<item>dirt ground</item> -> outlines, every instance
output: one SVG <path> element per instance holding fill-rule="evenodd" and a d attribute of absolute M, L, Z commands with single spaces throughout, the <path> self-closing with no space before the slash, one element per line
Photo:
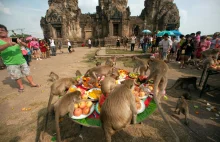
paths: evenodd
<path fill-rule="evenodd" d="M 25 92 L 20 95 L 17 91 L 17 86 L 15 82 L 9 78 L 6 70 L 0 70 L 0 142 L 32 142 L 37 141 L 43 129 L 47 104 L 49 96 L 51 82 L 47 79 L 50 71 L 54 71 L 61 77 L 75 77 L 75 72 L 78 68 L 83 74 L 88 69 L 94 65 L 84 62 L 86 54 L 96 50 L 95 48 L 90 49 L 86 48 L 76 48 L 74 53 L 68 55 L 67 51 L 63 54 L 59 54 L 55 57 L 40 61 L 33 60 L 31 63 L 31 73 L 35 82 L 41 84 L 41 88 L 31 88 L 24 78 Z M 212 112 L 207 110 L 207 102 L 216 107 L 217 107 L 220 112 L 220 96 L 219 92 L 204 95 L 200 100 L 199 96 L 200 90 L 195 90 L 191 87 L 193 99 L 188 101 L 190 110 L 189 126 L 188 127 L 184 125 L 184 119 L 183 115 L 177 115 L 173 113 L 177 99 L 168 96 L 168 100 L 163 100 L 162 105 L 172 126 L 182 142 L 206 141 L 219 142 L 220 140 L 220 117 L 215 116 L 217 112 Z M 112 138 L 114 142 L 154 142 L 158 141 L 163 142 L 171 142 L 175 140 L 168 127 L 161 117 L 161 116 L 157 110 L 141 124 L 136 124 L 116 133 Z M 62 140 L 67 141 L 82 142 L 99 142 L 104 141 L 104 134 L 101 128 L 91 128 L 83 127 L 81 130 L 79 125 L 74 123 L 68 117 L 64 117 L 63 121 L 60 124 Z M 195 76 L 200 77 L 201 71 L 189 69 L 180 70 L 177 63 L 170 63 L 169 78 L 168 86 L 172 85 L 178 77 L 185 76 Z M 46 133 L 47 138 L 50 142 L 51 137 L 55 136 L 54 120 L 50 118 L 49 129 Z M 214 76 L 209 79 L 210 84 L 220 87 L 219 76 Z M 173 96 L 178 96 L 184 91 L 178 90 L 166 92 Z M 132 71 L 132 68 L 125 68 L 122 62 L 119 62 L 116 66 Z M 22 111 L 22 108 L 32 108 L 28 111 Z M 219 118 L 217 119 L 210 119 L 212 118 Z"/>

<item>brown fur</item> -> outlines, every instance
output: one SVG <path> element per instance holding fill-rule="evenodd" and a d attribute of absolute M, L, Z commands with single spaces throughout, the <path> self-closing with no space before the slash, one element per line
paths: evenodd
<path fill-rule="evenodd" d="M 116 84 L 116 80 L 119 76 L 119 74 L 115 75 L 116 74 L 110 74 L 112 75 L 107 75 L 104 80 L 102 80 L 100 84 L 101 84 L 101 89 L 102 93 L 106 96 L 115 88 Z"/>
<path fill-rule="evenodd" d="M 78 70 L 77 70 L 75 74 L 77 76 L 82 76 L 81 72 Z"/>
<path fill-rule="evenodd" d="M 141 75 L 143 75 L 141 76 L 146 75 L 146 73 L 148 69 L 147 61 L 145 61 L 135 56 L 133 56 L 132 59 L 134 63 L 135 63 L 133 68 L 133 72 L 135 72 L 136 69 L 136 73 L 137 72 L 139 68 L 140 74 Z"/>
<path fill-rule="evenodd" d="M 52 72 L 51 72 L 49 76 L 52 82 L 53 80 L 53 82 L 59 79 L 59 77 L 56 73 Z"/>
<path fill-rule="evenodd" d="M 96 66 L 101 66 L 101 62 L 96 62 Z"/>
<path fill-rule="evenodd" d="M 179 139 L 177 135 L 173 129 L 167 118 L 165 116 L 163 109 L 161 107 L 160 103 L 160 99 L 167 85 L 168 80 L 167 76 L 168 70 L 169 69 L 167 64 L 164 61 L 156 59 L 150 59 L 148 62 L 149 66 L 150 74 L 146 81 L 147 82 L 149 81 L 147 80 L 153 79 L 154 81 L 154 88 L 153 92 L 154 96 L 154 100 L 157 105 L 158 109 L 161 114 L 161 115 L 164 120 L 168 125 L 170 128 L 176 139 L 176 141 L 179 141 Z"/>
<path fill-rule="evenodd" d="M 189 111 L 188 104 L 184 97 L 185 96 L 182 96 L 178 99 L 175 111 L 175 113 L 178 109 L 178 113 L 180 116 L 180 112 L 185 115 L 185 124 L 188 125 L 189 123 L 188 119 L 189 117 Z"/>
<path fill-rule="evenodd" d="M 48 113 L 49 113 L 51 109 L 51 105 L 53 97 L 56 96 L 64 96 L 66 94 L 66 90 L 68 90 L 72 85 L 76 85 L 77 83 L 77 81 L 73 78 L 62 78 L 54 82 L 51 86 L 51 90 L 49 99 L 48 103 L 48 107 L 47 109 Z"/>
<path fill-rule="evenodd" d="M 67 114 L 68 112 L 69 114 L 69 116 L 72 117 L 74 109 L 74 103 L 79 102 L 77 101 L 81 100 L 81 93 L 80 91 L 76 91 L 74 92 L 68 93 L 60 99 L 55 103 L 53 108 L 55 113 L 55 121 L 56 125 L 57 141 L 60 142 L 61 142 L 60 130 L 59 125 L 59 118 L 61 115 L 61 117 Z M 45 131 L 47 127 L 48 115 L 46 116 Z"/>
<path fill-rule="evenodd" d="M 206 58 L 211 57 L 217 59 L 218 56 L 220 51 L 220 48 L 214 48 L 216 49 L 212 49 L 206 50 L 202 52 L 201 53 L 203 58 Z"/>
<path fill-rule="evenodd" d="M 106 66 L 116 66 L 116 58 L 117 60 L 116 56 L 112 56 L 112 57 L 107 59 L 105 63 Z"/>
<path fill-rule="evenodd" d="M 133 80 L 126 80 L 121 84 L 115 87 L 115 89 L 113 90 L 105 101 L 102 107 L 100 114 L 100 119 L 102 123 L 102 129 L 104 130 L 105 136 L 107 142 L 111 142 L 111 137 L 115 132 L 120 130 L 124 128 L 131 123 L 136 124 L 137 110 L 135 102 L 135 98 L 131 91 L 133 87 Z"/>
<path fill-rule="evenodd" d="M 90 77 L 92 82 L 89 83 L 93 83 L 96 84 L 98 83 L 98 79 L 97 75 L 101 76 L 103 75 L 107 76 L 106 75 L 113 72 L 114 70 L 114 68 L 110 66 L 97 66 L 99 67 L 94 67 L 90 69 L 86 72 L 84 76 L 86 77 Z"/>

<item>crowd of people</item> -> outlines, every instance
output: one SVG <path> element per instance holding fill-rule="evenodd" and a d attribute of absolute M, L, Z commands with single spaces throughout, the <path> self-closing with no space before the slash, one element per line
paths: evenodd
<path fill-rule="evenodd" d="M 180 41 L 179 39 L 178 41 L 176 36 L 173 36 L 169 37 L 168 34 L 166 34 L 164 35 L 162 40 L 158 42 L 159 48 L 159 57 L 168 62 L 175 60 L 179 62 L 180 62 L 180 68 L 184 68 L 186 67 L 186 63 L 191 59 L 196 59 L 194 58 L 201 59 L 202 59 L 201 53 L 206 50 L 217 48 L 220 48 L 220 38 L 219 40 L 220 33 L 217 32 L 213 34 L 213 37 L 201 36 L 201 32 L 199 30 L 198 32 L 185 35 L 180 35 Z"/>
<path fill-rule="evenodd" d="M 209 49 L 220 48 L 220 33 L 218 32 L 214 33 L 212 37 L 205 36 L 205 35 L 201 36 L 201 32 L 199 30 L 198 32 L 185 35 L 181 35 L 177 36 L 176 35 L 170 36 L 168 34 L 164 34 L 163 37 L 158 37 L 155 35 L 144 35 L 138 40 L 133 34 L 130 38 L 125 37 L 121 38 L 121 43 L 123 43 L 123 45 L 127 47 L 127 43 L 128 43 L 130 39 L 130 52 L 134 51 L 135 45 L 137 45 L 137 48 L 142 48 L 143 53 L 147 53 L 147 52 L 151 53 L 157 58 L 164 60 L 165 62 L 176 61 L 180 63 L 180 68 L 185 68 L 186 66 L 186 62 L 190 59 L 196 59 L 194 58 L 200 59 L 202 58 L 201 53 L 202 52 Z M 118 37 L 116 44 L 117 47 L 120 47 L 120 40 Z"/>

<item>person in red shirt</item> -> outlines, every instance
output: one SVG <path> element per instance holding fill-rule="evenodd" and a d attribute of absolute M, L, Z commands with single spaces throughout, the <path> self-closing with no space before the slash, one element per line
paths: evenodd
<path fill-rule="evenodd" d="M 47 58 L 46 55 L 46 53 L 47 49 L 45 45 L 45 41 L 44 40 L 40 40 L 39 44 L 42 55 L 42 58 Z"/>

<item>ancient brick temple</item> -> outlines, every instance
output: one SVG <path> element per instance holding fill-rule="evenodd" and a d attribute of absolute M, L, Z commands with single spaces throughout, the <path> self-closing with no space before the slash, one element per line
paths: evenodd
<path fill-rule="evenodd" d="M 143 3 L 145 6 L 140 15 L 141 16 L 130 16 L 131 14 L 130 9 L 128 5 L 128 0 L 99 0 L 99 4 L 96 8 L 96 14 L 81 14 L 81 10 L 78 6 L 78 0 L 49 0 L 48 3 L 50 7 L 49 8 L 46 13 L 46 16 L 41 18 L 41 26 L 43 30 L 45 38 L 53 37 L 54 39 L 58 38 L 76 40 L 85 40 L 89 38 L 96 39 L 113 39 L 126 36 L 129 37 L 133 34 L 140 36 L 142 30 L 147 29 L 153 31 L 169 29 L 168 30 L 178 29 L 180 25 L 180 21 L 179 12 L 177 7 L 173 0 L 145 0 Z"/>

